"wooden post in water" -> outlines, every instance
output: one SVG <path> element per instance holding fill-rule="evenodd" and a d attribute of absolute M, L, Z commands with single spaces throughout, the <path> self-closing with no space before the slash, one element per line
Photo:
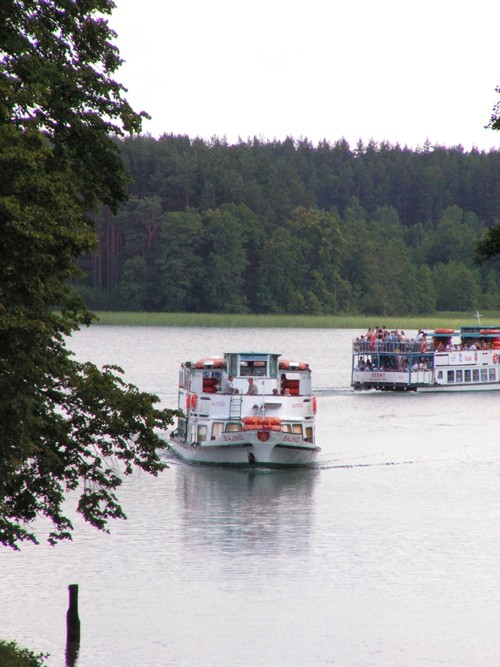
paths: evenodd
<path fill-rule="evenodd" d="M 79 644 L 80 640 L 80 623 L 78 611 L 78 584 L 72 584 L 68 586 L 69 592 L 69 608 L 67 612 L 67 644 Z"/>

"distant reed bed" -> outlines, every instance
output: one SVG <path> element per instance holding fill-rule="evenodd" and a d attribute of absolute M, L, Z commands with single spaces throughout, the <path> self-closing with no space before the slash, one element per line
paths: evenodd
<path fill-rule="evenodd" d="M 254 315 L 250 314 L 166 313 L 120 312 L 105 311 L 96 313 L 98 319 L 96 324 L 109 325 L 180 327 L 257 328 L 302 328 L 363 329 L 376 326 L 384 326 L 390 329 L 401 329 L 405 330 L 445 328 L 459 328 L 460 326 L 477 324 L 477 318 L 471 313 L 446 312 L 436 313 L 432 315 L 391 317 L 360 315 L 319 316 L 301 315 Z M 500 311 L 487 311 L 481 314 L 481 323 L 485 326 L 494 324 L 500 326 Z"/>

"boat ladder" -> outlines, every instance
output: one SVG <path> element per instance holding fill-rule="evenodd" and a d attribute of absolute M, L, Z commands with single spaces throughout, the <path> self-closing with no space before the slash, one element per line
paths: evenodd
<path fill-rule="evenodd" d="M 236 394 L 231 396 L 230 400 L 230 404 L 229 419 L 232 421 L 240 421 L 241 417 L 242 401 L 242 395 Z"/>

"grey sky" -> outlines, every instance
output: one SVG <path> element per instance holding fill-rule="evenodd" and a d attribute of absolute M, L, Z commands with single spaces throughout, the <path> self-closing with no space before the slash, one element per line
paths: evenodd
<path fill-rule="evenodd" d="M 166 0 L 116 0 L 117 7 L 109 22 L 118 34 L 117 43 L 126 62 L 116 77 L 129 89 L 127 97 L 135 109 L 148 111 L 154 118 L 143 127 L 155 137 L 165 132 L 206 138 L 226 136 L 230 143 L 256 136 L 264 139 L 307 138 L 314 143 L 326 138 L 330 143 L 345 136 L 353 148 L 358 139 L 392 142 L 415 147 L 429 141 L 447 146 L 461 145 L 468 151 L 473 145 L 481 149 L 500 148 L 500 133 L 485 129 L 494 104 L 500 99 L 494 88 L 500 83 L 500 61 L 498 57 L 498 31 L 500 24 L 500 2 L 494 0 L 461 1 L 457 0 L 421 0 L 417 3 L 403 0 L 310 0 L 306 2 L 275 0 Z"/>

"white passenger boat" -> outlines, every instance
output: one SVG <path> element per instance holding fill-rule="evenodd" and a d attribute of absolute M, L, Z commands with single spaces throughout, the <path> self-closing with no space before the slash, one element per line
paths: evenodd
<path fill-rule="evenodd" d="M 312 392 L 311 371 L 308 364 L 280 359 L 280 354 L 270 353 L 225 353 L 223 357 L 201 359 L 196 362 L 185 362 L 180 366 L 178 408 L 184 414 L 177 418 L 176 429 L 169 435 L 169 443 L 173 451 L 181 458 L 192 463 L 241 466 L 274 467 L 299 467 L 313 465 L 320 449 L 315 443 L 315 425 L 316 399 Z"/>
<path fill-rule="evenodd" d="M 500 390 L 500 326 L 464 326 L 459 329 L 437 329 L 433 331 L 419 331 L 416 336 L 408 338 L 400 331 L 371 330 L 353 342 L 351 386 L 356 390 L 376 389 L 381 390 L 429 392 L 483 391 Z"/>

